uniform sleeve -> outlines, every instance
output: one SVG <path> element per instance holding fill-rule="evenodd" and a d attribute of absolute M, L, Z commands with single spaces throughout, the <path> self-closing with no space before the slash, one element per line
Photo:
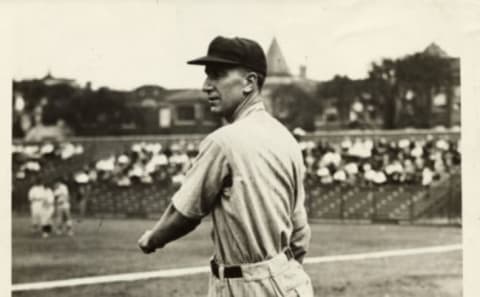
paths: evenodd
<path fill-rule="evenodd" d="M 219 198 L 219 194 L 222 189 L 222 185 L 224 181 L 229 174 L 227 160 L 221 146 L 211 137 L 207 137 L 200 145 L 199 149 L 199 153 L 193 162 L 192 167 L 188 170 L 185 178 L 179 190 L 173 195 L 172 202 L 176 210 L 187 218 L 198 219 L 207 215 L 213 208 Z"/>
<path fill-rule="evenodd" d="M 295 255 L 295 258 L 301 262 L 308 249 L 311 237 L 311 232 L 310 228 L 308 224 L 307 215 L 305 205 L 305 193 L 304 184 L 303 184 L 305 172 L 304 168 L 302 163 L 300 171 L 296 178 L 297 184 L 296 198 L 292 216 L 293 230 L 290 247 Z"/>

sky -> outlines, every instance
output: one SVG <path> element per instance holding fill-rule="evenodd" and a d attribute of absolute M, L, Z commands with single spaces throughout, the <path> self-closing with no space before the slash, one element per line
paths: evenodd
<path fill-rule="evenodd" d="M 105 86 L 116 89 L 129 90 L 145 84 L 154 84 L 169 88 L 191 88 L 200 87 L 204 77 L 202 67 L 186 65 L 186 61 L 206 54 L 209 42 L 217 35 L 246 37 L 257 40 L 267 52 L 273 37 L 277 39 L 291 71 L 296 75 L 301 64 L 307 65 L 307 77 L 317 80 L 327 80 L 338 74 L 356 78 L 366 77 L 371 63 L 384 57 L 396 58 L 424 50 L 432 41 L 436 43 L 451 56 L 461 56 L 462 44 L 469 32 L 479 30 L 479 26 L 468 23 L 476 17 L 469 7 L 475 4 L 471 1 L 427 0 L 404 1 L 382 0 L 306 1 L 223 1 L 217 0 L 201 1 L 122 1 L 118 3 L 103 1 L 38 2 L 26 1 L 10 5 L 12 20 L 11 37 L 12 52 L 11 66 L 12 79 L 42 78 L 49 70 L 55 76 L 75 79 L 82 85 L 91 80 L 94 88 Z"/>

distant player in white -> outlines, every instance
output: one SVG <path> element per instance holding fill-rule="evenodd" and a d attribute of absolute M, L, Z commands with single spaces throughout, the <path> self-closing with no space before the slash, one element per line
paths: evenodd
<path fill-rule="evenodd" d="M 30 212 L 31 216 L 32 232 L 38 232 L 40 228 L 41 224 L 41 217 L 43 205 L 42 206 L 43 200 L 43 190 L 44 192 L 43 184 L 39 180 L 35 180 L 34 184 L 33 184 L 28 193 L 28 197 L 30 204 Z"/>
<path fill-rule="evenodd" d="M 53 192 L 51 188 L 47 186 L 43 186 L 43 190 L 41 192 L 42 201 L 42 205 L 40 217 L 42 228 L 42 237 L 46 238 L 51 234 L 52 228 L 52 221 L 55 209 L 55 198 Z"/>
<path fill-rule="evenodd" d="M 71 214 L 70 207 L 70 196 L 68 188 L 65 184 L 58 180 L 54 185 L 53 192 L 55 199 L 55 207 L 56 205 L 55 214 L 55 225 L 57 234 L 62 234 L 66 233 L 67 235 L 72 236 L 73 234 Z"/>

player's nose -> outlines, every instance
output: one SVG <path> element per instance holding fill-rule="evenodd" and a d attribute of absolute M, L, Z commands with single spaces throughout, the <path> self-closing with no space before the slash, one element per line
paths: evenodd
<path fill-rule="evenodd" d="M 202 86 L 202 91 L 208 94 L 212 91 L 213 91 L 213 86 L 210 79 L 207 77 L 204 81 L 203 85 Z"/>

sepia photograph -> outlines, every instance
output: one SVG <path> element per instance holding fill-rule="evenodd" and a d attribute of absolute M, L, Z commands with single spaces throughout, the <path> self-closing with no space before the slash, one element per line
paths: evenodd
<path fill-rule="evenodd" d="M 15 297 L 211 296 L 440 297 L 474 296 L 465 292 L 465 149 L 470 141 L 464 135 L 464 77 L 475 65 L 464 60 L 467 32 L 480 32 L 480 25 L 471 24 L 479 7 L 464 1 L 425 0 L 419 1 L 204 1 L 25 1 L 8 5 L 11 22 L 7 108 L 9 134 L 4 151 L 8 156 L 8 207 L 10 247 L 8 258 L 9 288 L 4 291 Z"/>

